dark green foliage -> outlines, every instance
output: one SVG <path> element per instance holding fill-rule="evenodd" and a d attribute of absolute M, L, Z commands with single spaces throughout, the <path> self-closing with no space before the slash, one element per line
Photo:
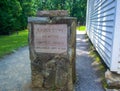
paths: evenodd
<path fill-rule="evenodd" d="M 7 35 L 19 30 L 25 29 L 27 26 L 27 19 L 28 15 L 34 15 L 36 10 L 36 6 L 35 8 L 34 5 L 35 0 L 0 0 L 0 35 Z"/>
<path fill-rule="evenodd" d="M 80 21 L 80 24 L 84 25 L 85 23 L 86 10 L 86 6 L 87 0 L 0 0 L 0 35 L 1 35 L 5 34 L 4 35 L 13 33 L 13 32 L 25 29 L 27 26 L 27 18 L 28 16 L 32 16 L 35 15 L 37 10 L 68 10 L 68 11 L 70 15 L 70 16 L 77 17 L 78 21 Z"/>
<path fill-rule="evenodd" d="M 73 5 L 72 3 L 73 6 L 71 11 L 69 12 L 71 12 L 71 16 L 76 17 L 77 17 L 77 18 L 81 25 L 85 25 L 86 16 L 86 12 L 87 0 L 73 0 Z"/>
<path fill-rule="evenodd" d="M 19 25 L 16 24 L 20 22 L 16 20 L 19 18 L 20 14 L 20 13 L 22 10 L 21 6 L 20 8 L 20 3 L 18 1 L 14 0 L 1 0 L 0 3 L 0 34 L 9 34 L 19 28 Z"/>
<path fill-rule="evenodd" d="M 81 25 L 84 25 L 85 23 L 86 16 L 86 12 L 87 0 L 39 0 L 39 6 L 38 4 L 39 10 L 68 10 L 68 11 L 70 14 L 70 16 L 74 17 L 78 17 L 77 18 Z"/>

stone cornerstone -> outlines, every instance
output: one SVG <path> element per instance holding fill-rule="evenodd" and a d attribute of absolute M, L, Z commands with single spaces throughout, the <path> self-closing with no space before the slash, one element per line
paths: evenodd
<path fill-rule="evenodd" d="M 67 11 L 62 10 L 59 10 L 55 11 L 40 11 L 38 12 L 36 17 L 30 17 L 28 18 L 29 38 L 29 46 L 31 63 L 32 77 L 32 86 L 33 88 L 42 89 L 38 91 L 73 91 L 73 85 L 75 81 L 76 77 L 75 69 L 76 47 L 76 18 L 70 17 L 68 17 L 68 15 Z"/>

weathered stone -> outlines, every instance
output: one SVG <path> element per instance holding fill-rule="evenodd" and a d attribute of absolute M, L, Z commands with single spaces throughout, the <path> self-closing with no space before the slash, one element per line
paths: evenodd
<path fill-rule="evenodd" d="M 71 26 L 71 31 L 72 29 L 71 34 L 72 34 L 70 40 L 71 38 L 70 48 L 71 46 L 71 53 L 72 55 L 70 57 L 70 61 L 72 64 L 71 63 L 72 67 L 72 75 L 73 83 L 75 83 L 76 79 L 76 67 L 75 63 L 76 65 L 75 59 L 76 61 L 75 57 L 76 59 L 76 32 L 73 31 L 77 31 L 76 30 L 75 26 L 76 28 L 76 22 L 73 22 Z"/>
<path fill-rule="evenodd" d="M 114 88 L 120 88 L 120 75 L 116 73 L 110 72 L 112 71 L 107 70 L 105 73 L 105 76 L 108 86 Z"/>
<path fill-rule="evenodd" d="M 67 84 L 68 78 L 68 74 L 69 62 L 70 61 L 66 60 L 66 58 L 59 56 L 55 56 L 55 58 L 54 58 L 48 62 L 46 64 L 46 71 L 48 75 L 46 76 L 45 83 L 45 87 L 48 88 L 53 87 L 57 88 L 61 88 L 65 86 Z"/>
<path fill-rule="evenodd" d="M 120 91 L 120 89 L 106 89 L 106 91 Z"/>
<path fill-rule="evenodd" d="M 36 16 L 41 17 L 56 17 L 61 16 L 59 17 L 68 16 L 68 12 L 65 10 L 52 10 L 50 11 L 38 11 Z"/>
<path fill-rule="evenodd" d="M 51 20 L 47 17 L 28 17 L 28 22 L 31 23 L 29 22 L 33 23 L 31 22 L 36 23 L 34 22 L 39 23 L 47 23 Z"/>
<path fill-rule="evenodd" d="M 40 87 L 40 89 L 43 85 L 44 81 L 43 75 L 41 74 L 36 70 L 33 71 L 32 69 L 32 83 L 32 87 Z M 31 68 L 33 69 L 35 68 Z"/>
<path fill-rule="evenodd" d="M 53 60 L 48 61 L 45 66 L 46 71 L 45 69 L 46 74 L 45 72 L 46 76 L 45 74 L 45 79 L 44 82 L 45 80 L 44 85 L 46 88 L 54 88 L 55 86 L 55 75 L 56 77 L 55 71 L 56 73 L 55 66 L 55 60 L 51 59 Z"/>
<path fill-rule="evenodd" d="M 68 80 L 69 70 L 68 71 L 69 67 L 70 64 L 68 59 L 67 61 L 67 59 L 60 56 L 58 57 L 56 57 L 56 72 L 55 85 L 57 88 L 62 87 L 63 87 L 67 84 Z"/>
<path fill-rule="evenodd" d="M 72 17 L 54 17 L 49 20 L 50 19 L 40 17 L 40 20 L 30 19 L 28 26 L 29 24 L 29 41 L 31 65 L 32 72 L 32 76 L 33 86 L 36 87 L 40 87 L 40 89 L 47 89 L 44 91 L 73 91 L 73 83 L 74 83 L 76 78 L 75 67 L 75 60 L 76 54 L 75 56 L 76 50 L 75 51 L 76 47 L 76 19 Z M 57 12 L 53 15 L 57 16 Z M 55 12 L 51 11 L 54 12 L 50 14 L 52 14 Z M 60 44 L 55 44 L 58 43 Z M 40 46 L 39 44 L 40 42 Z"/>

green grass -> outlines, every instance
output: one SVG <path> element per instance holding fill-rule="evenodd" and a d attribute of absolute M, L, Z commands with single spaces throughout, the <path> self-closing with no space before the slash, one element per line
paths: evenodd
<path fill-rule="evenodd" d="M 101 80 L 102 85 L 104 88 L 108 88 L 108 86 L 106 82 L 106 80 L 104 76 L 105 73 L 107 69 L 106 65 L 104 64 L 102 59 L 98 53 L 95 49 L 91 42 L 90 41 L 89 39 L 89 48 L 90 46 L 89 51 L 90 51 L 90 55 L 93 59 L 93 63 L 92 64 L 94 68 L 95 70 L 96 68 L 96 72 L 98 76 Z"/>
<path fill-rule="evenodd" d="M 85 31 L 86 29 L 86 27 L 84 26 L 79 26 L 78 25 L 77 30 L 81 31 Z"/>
<path fill-rule="evenodd" d="M 28 30 L 23 30 L 25 31 L 20 31 L 18 34 L 18 35 L 15 33 L 11 35 L 7 36 L 0 36 L 0 57 L 2 57 L 7 54 L 11 53 L 15 50 L 19 48 L 27 45 L 28 43 Z"/>

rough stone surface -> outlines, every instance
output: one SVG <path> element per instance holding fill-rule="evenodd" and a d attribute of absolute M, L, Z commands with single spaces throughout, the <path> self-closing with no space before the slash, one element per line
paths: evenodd
<path fill-rule="evenodd" d="M 106 91 L 120 91 L 120 89 L 106 89 Z"/>
<path fill-rule="evenodd" d="M 50 11 L 38 11 L 36 16 L 41 17 L 56 17 L 61 16 L 59 17 L 68 16 L 68 12 L 65 10 L 52 10 Z"/>
<path fill-rule="evenodd" d="M 32 71 L 35 71 L 33 72 L 32 73 L 32 77 L 33 75 L 32 81 L 32 85 L 33 87 L 37 87 L 41 88 L 43 85 L 44 80 L 43 75 L 41 75 L 37 69 L 33 69 L 36 67 L 32 67 Z M 34 81 L 35 81 L 35 82 L 34 83 Z"/>
<path fill-rule="evenodd" d="M 28 22 L 32 22 L 43 23 L 48 23 L 50 21 L 49 17 L 28 17 Z"/>
<path fill-rule="evenodd" d="M 107 70 L 105 73 L 105 77 L 108 85 L 109 87 L 120 88 L 120 75 L 116 73 L 112 73 L 111 71 Z"/>
<path fill-rule="evenodd" d="M 33 85 L 31 85 L 35 88 L 36 87 L 45 89 L 45 88 L 50 90 L 48 91 L 52 91 L 53 87 L 55 91 L 73 91 L 73 84 L 75 81 L 76 74 L 75 71 L 75 64 L 76 42 L 76 19 L 71 17 L 67 18 L 69 17 L 54 17 L 54 18 L 46 23 L 40 23 L 39 21 L 43 20 L 43 19 L 36 21 L 33 18 L 34 22 L 30 21 L 29 26 L 29 44 L 31 64 L 32 76 L 32 81 Z M 65 47 L 66 48 L 66 52 L 59 53 L 59 52 L 52 53 L 48 53 L 37 51 L 35 49 L 35 43 L 37 42 L 34 42 L 35 36 L 34 30 L 35 28 L 34 24 L 37 24 L 35 23 L 40 24 L 49 25 L 53 24 L 55 25 L 56 23 L 56 26 L 62 24 L 66 24 L 67 28 L 66 36 L 67 48 Z M 50 11 L 48 15 L 51 17 L 52 16 L 60 16 L 66 14 L 66 11 Z M 43 11 L 42 13 L 45 17 L 44 12 L 48 13 L 47 11 Z M 49 28 L 49 26 L 47 29 L 48 32 Z M 41 14 L 40 12 L 39 16 Z M 65 31 L 64 28 L 63 30 Z M 45 29 L 44 31 L 46 31 Z"/>

